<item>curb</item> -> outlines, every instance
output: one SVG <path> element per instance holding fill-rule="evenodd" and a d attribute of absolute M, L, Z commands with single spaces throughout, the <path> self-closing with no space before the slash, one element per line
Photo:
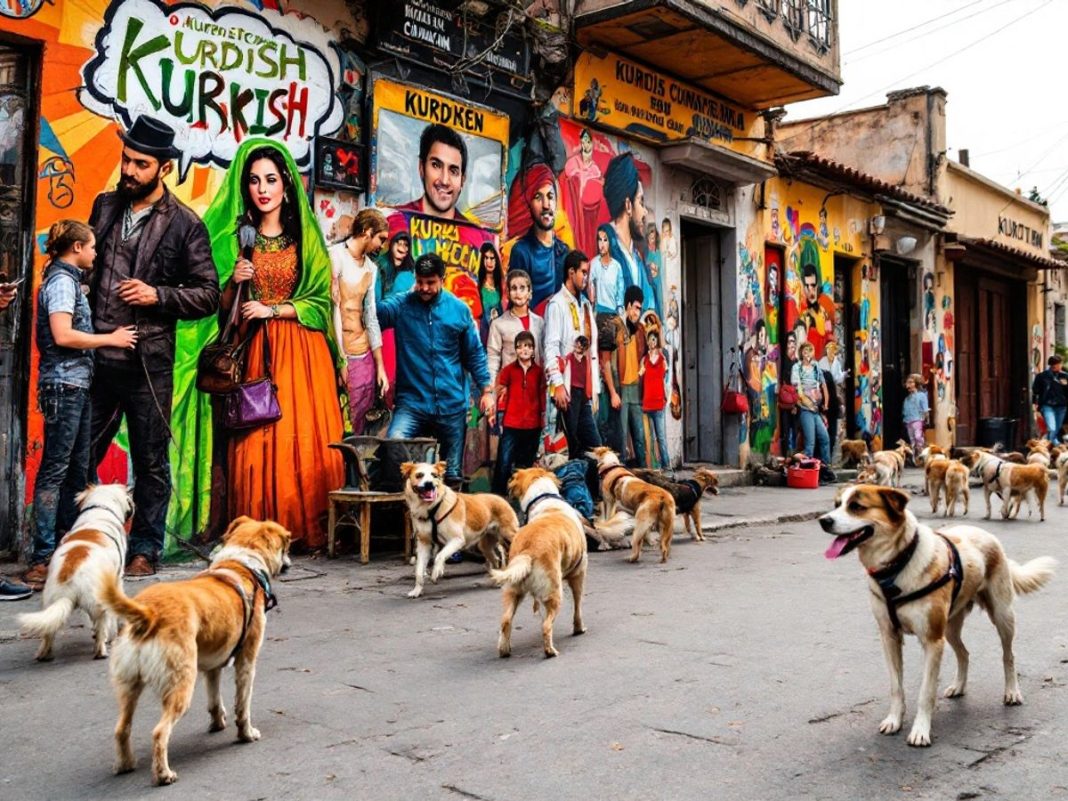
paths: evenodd
<path fill-rule="evenodd" d="M 783 523 L 806 522 L 816 519 L 824 514 L 826 510 L 784 514 L 761 517 L 748 517 L 702 525 L 702 532 L 716 532 L 729 529 L 742 527 L 774 525 Z"/>

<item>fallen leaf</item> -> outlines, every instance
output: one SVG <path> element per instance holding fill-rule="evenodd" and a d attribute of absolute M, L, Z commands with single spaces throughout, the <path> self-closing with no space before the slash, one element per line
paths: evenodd
<path fill-rule="evenodd" d="M 609 745 L 611 749 L 618 752 L 624 750 L 623 744 L 619 742 L 613 742 Z"/>

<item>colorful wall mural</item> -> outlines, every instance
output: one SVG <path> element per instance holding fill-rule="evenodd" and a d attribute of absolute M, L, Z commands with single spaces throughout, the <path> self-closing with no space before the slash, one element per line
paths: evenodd
<path fill-rule="evenodd" d="M 740 429 L 741 462 L 760 461 L 767 456 L 788 454 L 797 446 L 792 413 L 779 411 L 777 399 L 780 382 L 788 382 L 801 345 L 810 341 L 815 347 L 815 357 L 827 371 L 835 361 L 840 370 L 855 370 L 854 397 L 845 399 L 845 380 L 836 388 L 858 430 L 878 437 L 881 421 L 879 308 L 878 278 L 867 256 L 863 222 L 871 213 L 866 202 L 794 181 L 774 178 L 765 185 L 766 208 L 757 217 L 745 240 L 739 243 L 738 298 L 738 353 L 749 396 L 750 411 Z M 855 331 L 847 330 L 846 304 L 854 305 Z M 838 440 L 848 427 L 843 414 L 837 422 Z M 852 286 L 852 297 L 847 297 L 847 287 Z"/>

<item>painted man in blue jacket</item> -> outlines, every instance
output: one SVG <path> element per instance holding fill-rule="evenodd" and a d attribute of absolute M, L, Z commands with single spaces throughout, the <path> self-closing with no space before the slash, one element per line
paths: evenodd
<path fill-rule="evenodd" d="M 491 419 L 495 411 L 494 395 L 485 353 L 471 312 L 465 303 L 444 289 L 445 263 L 436 253 L 425 253 L 415 261 L 415 286 L 411 292 L 386 298 L 376 308 L 381 329 L 393 328 L 395 332 L 396 354 L 395 409 L 388 436 L 392 438 L 433 437 L 438 440 L 441 457 L 447 462 L 446 482 L 455 487 L 460 484 L 466 422 L 470 400 L 466 372 L 481 391 L 480 410 Z"/>

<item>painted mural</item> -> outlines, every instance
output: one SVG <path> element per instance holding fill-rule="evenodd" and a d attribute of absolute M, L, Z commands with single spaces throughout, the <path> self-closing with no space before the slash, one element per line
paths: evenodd
<path fill-rule="evenodd" d="M 799 441 L 793 413 L 778 409 L 779 384 L 789 379 L 801 345 L 809 341 L 815 346 L 815 357 L 825 371 L 839 375 L 835 390 L 843 413 L 829 418 L 839 441 L 847 427 L 845 415 L 852 414 L 857 430 L 878 437 L 882 418 L 879 368 L 881 357 L 878 312 L 878 277 L 863 254 L 863 220 L 868 219 L 864 203 L 843 196 L 827 197 L 825 191 L 797 182 L 773 180 L 766 185 L 767 207 L 744 242 L 739 244 L 738 297 L 738 353 L 749 396 L 750 411 L 740 425 L 741 462 L 794 452 Z M 856 331 L 846 330 L 846 306 L 854 303 Z M 845 398 L 847 371 L 855 370 L 854 397 Z M 835 254 L 843 256 L 842 267 L 849 272 L 835 271 Z M 850 284 L 854 294 L 846 296 Z"/>

